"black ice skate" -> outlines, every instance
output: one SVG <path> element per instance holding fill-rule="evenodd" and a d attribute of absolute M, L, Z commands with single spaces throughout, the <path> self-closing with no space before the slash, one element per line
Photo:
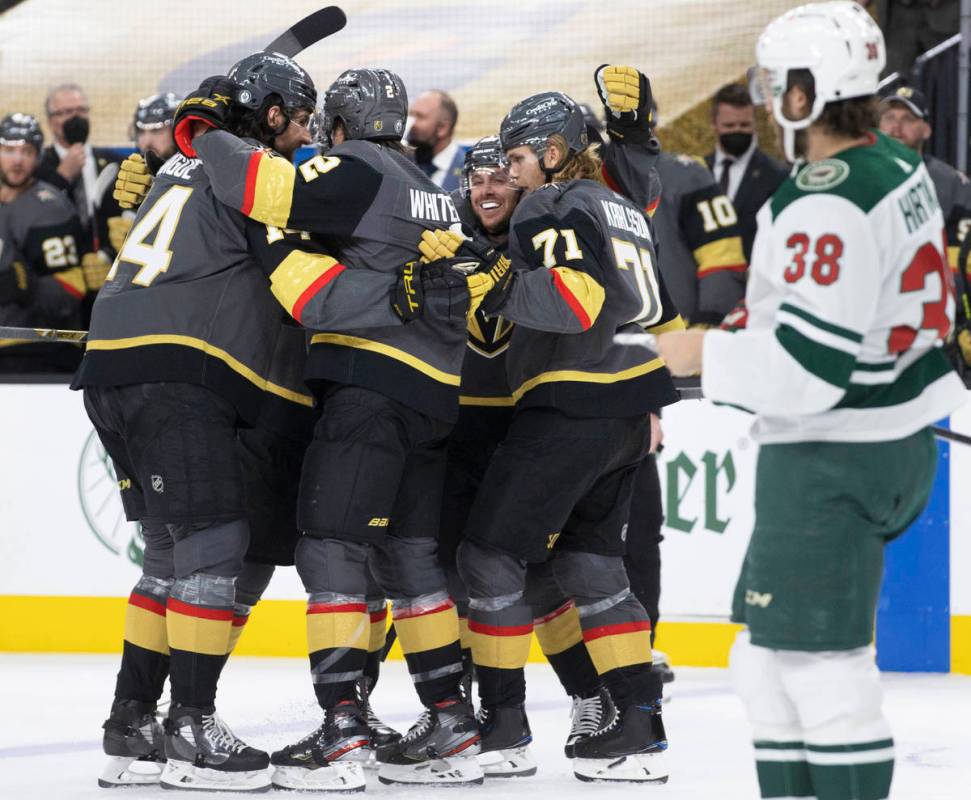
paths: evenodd
<path fill-rule="evenodd" d="M 317 791 L 358 792 L 365 790 L 364 764 L 370 755 L 368 722 L 360 706 L 354 701 L 346 700 L 325 711 L 322 725 L 299 741 L 272 754 L 271 762 L 275 768 L 272 778 L 273 786 L 285 789 Z"/>
<path fill-rule="evenodd" d="M 602 687 L 591 694 L 574 696 L 571 714 L 571 728 L 564 749 L 565 756 L 572 760 L 576 743 L 594 734 L 611 723 L 614 717 L 616 710 L 606 689 Z"/>
<path fill-rule="evenodd" d="M 374 750 L 394 744 L 401 739 L 402 734 L 385 723 L 374 712 L 370 699 L 372 686 L 371 681 L 366 677 L 361 677 L 356 684 L 356 693 L 359 705 L 365 717 L 369 731 L 370 747 Z"/>
<path fill-rule="evenodd" d="M 528 746 L 532 739 L 528 721 L 523 706 L 502 707 L 489 707 L 483 706 L 480 710 L 478 719 L 482 738 L 481 751 L 478 760 L 485 777 L 524 777 L 534 775 L 537 771 L 537 766 Z"/>
<path fill-rule="evenodd" d="M 632 705 L 617 711 L 612 722 L 600 731 L 575 743 L 574 774 L 581 781 L 618 781 L 644 783 L 667 783 L 668 771 L 665 761 L 664 752 L 668 746 L 658 704 L 647 706 Z"/>
<path fill-rule="evenodd" d="M 172 789 L 245 792 L 266 791 L 271 785 L 266 769 L 270 759 L 265 752 L 250 747 L 240 740 L 216 714 L 214 707 L 199 708 L 173 705 L 165 722 L 165 750 L 167 762 L 160 781 L 163 788 Z"/>
<path fill-rule="evenodd" d="M 114 700 L 110 714 L 104 725 L 103 749 L 109 760 L 98 781 L 99 786 L 106 788 L 158 784 L 165 762 L 163 732 L 155 714 L 155 705 L 132 700 Z"/>
<path fill-rule="evenodd" d="M 448 785 L 479 784 L 483 783 L 483 772 L 476 761 L 480 738 L 477 724 L 470 702 L 457 696 L 432 705 L 426 709 L 418 720 L 398 742 L 378 751 L 379 780 L 386 784 L 427 785 Z"/>

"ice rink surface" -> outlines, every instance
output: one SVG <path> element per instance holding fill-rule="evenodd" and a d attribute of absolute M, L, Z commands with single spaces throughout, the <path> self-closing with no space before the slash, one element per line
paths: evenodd
<path fill-rule="evenodd" d="M 461 790 L 386 787 L 370 777 L 367 794 L 409 798 L 470 796 L 486 800 L 515 797 L 564 800 L 655 796 L 667 800 L 745 800 L 758 797 L 748 731 L 740 703 L 731 692 L 726 670 L 679 668 L 664 715 L 670 742 L 671 781 L 661 786 L 583 784 L 575 779 L 561 748 L 569 722 L 569 703 L 547 665 L 528 665 L 528 709 L 539 773 L 533 778 L 497 781 Z M 23 798 L 127 800 L 131 798 L 173 798 L 177 794 L 159 789 L 99 789 L 95 780 L 103 767 L 100 726 L 109 708 L 118 660 L 115 656 L 4 655 L 0 659 L 0 799 L 19 800 Z M 884 676 L 886 707 L 897 745 L 897 765 L 892 796 L 895 800 L 969 800 L 971 793 L 971 676 L 890 674 Z M 224 719 L 248 744 L 270 750 L 289 744 L 319 724 L 304 660 L 236 657 L 227 664 L 217 704 Z M 390 724 L 404 731 L 420 711 L 403 662 L 388 662 L 373 700 L 376 711 Z M 221 793 L 193 792 L 186 797 L 217 797 Z"/>

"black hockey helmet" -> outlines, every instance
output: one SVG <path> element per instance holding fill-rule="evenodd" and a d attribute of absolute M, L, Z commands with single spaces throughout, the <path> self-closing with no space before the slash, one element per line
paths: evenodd
<path fill-rule="evenodd" d="M 501 122 L 500 137 L 503 150 L 507 151 L 518 146 L 529 145 L 541 160 L 551 135 L 560 134 L 566 141 L 569 151 L 566 160 L 585 150 L 589 143 L 583 113 L 578 103 L 561 92 L 543 92 L 529 97 L 516 104 Z"/>
<path fill-rule="evenodd" d="M 262 51 L 243 58 L 230 69 L 228 77 L 238 85 L 235 100 L 238 105 L 251 110 L 259 110 L 270 95 L 277 94 L 282 100 L 285 110 L 289 113 L 298 108 L 313 111 L 317 103 L 317 93 L 310 75 L 292 59 L 282 54 Z"/>
<path fill-rule="evenodd" d="M 171 125 L 180 101 L 175 94 L 170 92 L 163 94 L 155 94 L 140 100 L 134 114 L 133 123 L 133 130 L 136 135 L 140 131 L 149 131 L 161 129 L 167 125 Z"/>
<path fill-rule="evenodd" d="M 29 144 L 35 147 L 39 155 L 43 146 L 43 134 L 39 122 L 33 115 L 16 112 L 6 115 L 0 122 L 0 145 L 12 145 Z"/>
<path fill-rule="evenodd" d="M 381 140 L 399 140 L 403 134 L 408 110 L 408 101 L 405 87 L 400 77 L 388 69 L 350 69 L 341 74 L 324 94 L 322 136 L 329 140 L 335 123 L 339 120 L 343 124 L 347 139 Z"/>
<path fill-rule="evenodd" d="M 471 179 L 474 172 L 484 169 L 505 169 L 508 163 L 498 135 L 491 135 L 482 138 L 470 147 L 465 153 L 460 187 L 462 197 L 468 196 L 471 188 Z"/>

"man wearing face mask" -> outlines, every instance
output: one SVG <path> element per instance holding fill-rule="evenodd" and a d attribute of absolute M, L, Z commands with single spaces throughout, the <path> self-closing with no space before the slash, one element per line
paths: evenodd
<path fill-rule="evenodd" d="M 466 148 L 454 142 L 453 137 L 459 111 L 454 101 L 446 92 L 439 90 L 430 90 L 419 95 L 409 108 L 410 126 L 407 136 L 407 143 L 415 148 L 415 160 L 419 167 L 435 183 L 443 189 L 450 192 L 458 189 L 462 172 Z"/>
<path fill-rule="evenodd" d="M 123 159 L 109 148 L 94 148 L 88 142 L 90 131 L 90 105 L 82 88 L 76 84 L 66 82 L 51 89 L 45 101 L 45 110 L 54 142 L 43 150 L 36 177 L 66 192 L 75 204 L 86 234 L 90 238 L 93 252 L 99 253 L 99 264 L 90 263 L 85 273 L 90 293 L 83 305 L 83 323 L 87 323 L 94 294 L 101 286 L 115 254 L 109 235 L 109 220 L 120 217 L 121 210 L 111 193 L 116 168 L 110 165 L 120 163 Z M 100 178 L 104 173 L 111 177 Z"/>
<path fill-rule="evenodd" d="M 712 126 L 716 139 L 715 150 L 704 158 L 723 192 L 734 203 L 746 261 L 750 259 L 756 231 L 756 215 L 759 209 L 788 176 L 788 169 L 785 164 L 774 159 L 759 149 L 756 132 L 755 111 L 750 94 L 744 86 L 733 83 L 720 87 L 712 100 Z"/>

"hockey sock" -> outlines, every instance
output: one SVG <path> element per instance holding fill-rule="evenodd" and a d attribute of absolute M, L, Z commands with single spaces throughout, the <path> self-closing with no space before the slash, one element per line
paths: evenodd
<path fill-rule="evenodd" d="M 126 611 L 122 663 L 117 677 L 115 697 L 121 699 L 136 700 L 147 703 L 155 703 L 161 696 L 165 679 L 169 670 L 169 649 L 166 622 L 166 605 L 173 580 L 143 575 L 132 590 Z"/>
<path fill-rule="evenodd" d="M 232 625 L 230 633 L 228 657 L 233 652 L 246 625 L 253 607 L 235 602 L 233 610 Z"/>
<path fill-rule="evenodd" d="M 370 634 L 370 621 L 364 597 L 327 592 L 310 595 L 307 609 L 307 632 L 310 666 L 315 693 L 321 707 L 325 709 L 332 707 L 342 700 L 355 698 L 355 683 L 362 675 L 366 664 Z"/>
<path fill-rule="evenodd" d="M 201 573 L 195 573 L 185 578 L 175 580 L 167 605 L 167 628 L 169 644 L 171 650 L 170 675 L 173 703 L 180 705 L 204 708 L 214 705 L 218 679 L 230 648 L 235 590 L 235 578 Z"/>
<path fill-rule="evenodd" d="M 387 634 L 387 618 L 388 612 L 386 599 L 383 598 L 366 602 L 370 619 L 368 651 L 363 675 L 368 678 L 369 685 L 372 690 L 379 678 L 382 655 L 385 646 Z"/>
<path fill-rule="evenodd" d="M 893 740 L 888 738 L 864 743 L 816 745 L 810 742 L 806 743 L 806 755 L 815 796 L 818 800 L 885 800 L 889 795 L 894 766 Z"/>
<path fill-rule="evenodd" d="M 754 744 L 758 779 L 762 798 L 816 798 L 805 755 L 804 743 L 800 741 L 786 741 L 756 740 Z"/>
<path fill-rule="evenodd" d="M 531 607 L 520 600 L 515 604 L 496 610 L 486 610 L 480 606 L 488 605 L 488 600 L 480 601 L 473 600 L 470 609 L 469 625 L 472 641 L 472 651 L 479 687 L 480 700 L 483 706 L 503 706 L 520 705 L 525 702 L 525 683 L 524 668 L 529 656 L 533 627 Z"/>
<path fill-rule="evenodd" d="M 393 610 L 393 618 L 399 641 L 420 700 L 427 706 L 457 694 L 462 674 L 462 660 L 457 612 L 447 592 L 443 591 L 408 600 L 395 600 Z"/>
<path fill-rule="evenodd" d="M 652 696 L 650 622 L 641 604 L 628 592 L 624 598 L 601 611 L 602 603 L 578 606 L 584 642 L 597 672 L 608 689 L 615 704 L 620 708 L 633 704 L 651 704 L 656 698 Z"/>
<path fill-rule="evenodd" d="M 534 620 L 534 629 L 538 643 L 568 695 L 573 696 L 586 696 L 596 691 L 602 682 L 584 643 L 580 621 L 574 602 L 570 600 L 547 614 Z"/>

